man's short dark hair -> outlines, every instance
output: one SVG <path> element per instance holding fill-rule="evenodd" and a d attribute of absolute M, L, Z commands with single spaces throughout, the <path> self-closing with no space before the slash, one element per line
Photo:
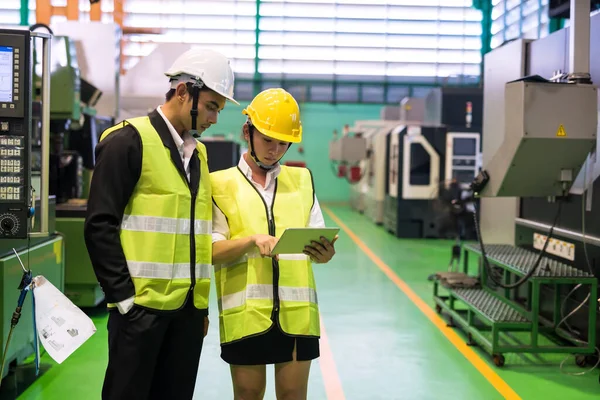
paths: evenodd
<path fill-rule="evenodd" d="M 171 89 L 165 94 L 165 98 L 167 102 L 171 100 L 174 97 L 176 93 L 176 89 Z M 193 94 L 193 83 L 187 81 L 186 85 L 187 91 L 190 96 L 190 102 Z M 207 90 L 211 90 L 208 87 L 204 86 L 200 89 L 200 92 Z"/>

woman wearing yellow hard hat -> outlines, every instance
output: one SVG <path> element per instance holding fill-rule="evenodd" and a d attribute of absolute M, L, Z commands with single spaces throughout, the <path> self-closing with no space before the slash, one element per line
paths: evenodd
<path fill-rule="evenodd" d="M 331 243 L 325 239 L 305 248 L 304 254 L 269 256 L 285 228 L 312 227 L 325 227 L 324 220 L 316 197 L 311 172 L 305 168 L 283 166 L 279 162 L 291 145 L 302 141 L 302 128 L 298 103 L 291 94 L 282 89 L 269 89 L 258 94 L 243 112 L 248 118 L 243 127 L 243 134 L 249 149 L 240 159 L 237 167 L 211 173 L 213 200 L 213 260 L 219 308 L 221 358 L 230 365 L 235 399 L 262 399 L 266 389 L 266 364 L 275 364 L 275 385 L 278 398 L 306 399 L 311 360 L 319 357 L 319 312 L 312 263 L 326 263 L 334 256 L 334 239 Z"/>

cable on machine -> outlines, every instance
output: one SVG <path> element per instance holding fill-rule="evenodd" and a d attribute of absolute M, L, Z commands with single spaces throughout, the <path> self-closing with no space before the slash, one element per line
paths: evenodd
<path fill-rule="evenodd" d="M 20 292 L 16 308 L 12 315 L 10 328 L 2 356 L 0 367 L 0 387 L 2 384 L 2 378 L 4 371 L 6 359 L 13 332 L 20 319 L 23 306 L 28 291 L 31 291 L 34 340 L 34 351 L 35 355 L 36 377 L 39 373 L 39 353 L 37 332 L 35 308 L 35 303 L 34 288 L 35 284 L 30 267 L 31 236 L 27 237 L 27 267 L 26 269 L 18 253 L 14 247 L 12 249 L 23 271 L 23 274 L 18 289 Z M 31 221 L 31 230 L 35 225 L 35 205 L 34 201 L 35 197 L 35 189 L 30 187 L 31 194 L 29 204 L 29 210 L 28 215 Z"/>
<path fill-rule="evenodd" d="M 582 334 L 575 330 L 566 322 L 587 303 L 591 295 L 591 289 L 582 302 L 571 311 L 568 315 L 564 316 L 564 311 L 567 300 L 578 290 L 582 287 L 582 284 L 578 284 L 570 291 L 561 303 L 560 313 L 561 319 L 556 326 L 556 334 L 566 339 L 559 328 L 564 324 L 568 332 L 574 336 L 579 336 Z M 582 242 L 586 264 L 588 271 L 591 275 L 595 275 L 592 267 L 587 248 L 586 237 L 586 230 L 585 195 L 586 191 L 584 190 L 581 195 L 582 231 Z M 560 364 L 560 370 L 563 374 L 575 376 L 581 376 L 593 371 L 600 365 L 600 348 L 596 347 L 595 348 L 598 359 L 594 365 L 585 371 L 573 373 L 563 371 L 564 363 L 568 360 L 570 356 L 565 357 Z M 586 355 L 576 355 L 576 363 L 580 366 L 585 366 L 586 362 Z M 587 347 L 589 342 L 579 339 L 569 338 L 577 343 Z M 587 182 L 587 163 L 583 168 L 583 183 Z"/>
<path fill-rule="evenodd" d="M 483 266 L 486 270 L 490 279 L 498 286 L 505 289 L 516 289 L 529 280 L 537 271 L 540 266 L 548 245 L 559 220 L 562 210 L 562 206 L 568 195 L 568 189 L 567 180 L 561 181 L 563 186 L 562 195 L 558 199 L 557 212 L 542 249 L 539 254 L 534 264 L 525 275 L 515 282 L 511 284 L 503 283 L 497 278 L 495 269 L 490 266 L 485 250 L 485 246 L 481 234 L 478 215 L 481 208 L 474 204 L 475 210 L 473 214 L 475 228 L 478 242 L 481 249 L 481 253 L 483 262 Z M 476 197 L 487 184 L 489 180 L 489 174 L 484 169 L 469 186 Z M 548 272 L 550 268 L 547 263 L 545 267 Z"/>
<path fill-rule="evenodd" d="M 27 292 L 31 291 L 34 339 L 35 364 L 36 366 L 36 377 L 39 373 L 39 353 L 37 333 L 35 307 L 35 301 L 34 290 L 35 284 L 29 264 L 27 269 L 25 267 L 15 248 L 12 248 L 13 251 L 23 271 L 23 275 L 20 283 L 18 289 L 20 292 L 15 311 L 13 313 L 11 320 L 11 324 L 1 361 L 0 368 L 0 378 L 3 374 L 7 355 L 13 332 L 20 319 L 24 302 L 26 298 Z M 2 383 L 1 377 L 0 380 L 0 387 Z M 28 256 L 29 254 L 29 245 L 28 247 Z"/>
<path fill-rule="evenodd" d="M 484 268 L 488 271 L 488 275 L 493 282 L 498 286 L 505 289 L 513 289 L 517 288 L 529 280 L 536 272 L 540 266 L 542 260 L 561 214 L 562 206 L 565 200 L 566 196 L 563 196 L 558 199 L 557 203 L 558 203 L 556 215 L 547 237 L 547 239 L 534 264 L 524 276 L 514 283 L 508 284 L 502 282 L 495 276 L 496 272 L 490 265 L 486 255 L 485 248 L 481 235 L 478 214 L 480 210 L 480 207 L 475 206 L 475 212 L 473 213 L 475 229 L 476 231 L 477 237 L 481 250 Z M 545 268 L 549 269 L 548 264 Z"/>

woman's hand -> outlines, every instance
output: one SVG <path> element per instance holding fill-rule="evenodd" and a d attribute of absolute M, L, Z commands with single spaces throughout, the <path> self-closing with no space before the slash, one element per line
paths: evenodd
<path fill-rule="evenodd" d="M 250 252 L 254 252 L 255 247 L 258 249 L 262 257 L 271 257 L 271 252 L 278 240 L 278 239 L 272 236 L 263 234 L 257 234 L 253 235 L 249 235 L 242 238 L 230 240 L 220 240 L 213 243 L 213 247 L 212 260 L 214 265 L 225 264 L 237 261 L 242 257 Z M 276 255 L 274 259 L 279 260 Z"/>
<path fill-rule="evenodd" d="M 253 241 L 255 245 L 259 250 L 262 257 L 271 257 L 271 252 L 275 246 L 279 239 L 275 237 L 269 235 L 261 234 L 257 234 L 252 236 Z M 277 259 L 277 255 L 275 258 Z"/>
<path fill-rule="evenodd" d="M 304 254 L 308 255 L 313 263 L 326 263 L 331 260 L 335 253 L 334 243 L 339 238 L 337 234 L 330 243 L 325 237 L 321 237 L 321 242 L 312 241 L 313 246 L 306 246 L 304 250 Z"/>

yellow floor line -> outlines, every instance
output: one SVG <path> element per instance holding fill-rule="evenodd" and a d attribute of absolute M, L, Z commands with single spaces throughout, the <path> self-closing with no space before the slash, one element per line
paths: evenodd
<path fill-rule="evenodd" d="M 335 222 L 361 249 L 379 268 L 431 321 L 450 341 L 496 389 L 504 398 L 514 400 L 521 399 L 517 393 L 471 348 L 465 342 L 453 329 L 447 326 L 445 321 L 426 303 L 376 255 L 372 252 L 362 240 L 355 234 L 327 207 L 322 208 Z"/>
<path fill-rule="evenodd" d="M 328 400 L 345 400 L 345 397 L 340 379 L 337 370 L 322 318 L 321 317 L 320 324 L 321 333 L 320 340 L 320 353 L 319 362 L 327 397 Z"/>

